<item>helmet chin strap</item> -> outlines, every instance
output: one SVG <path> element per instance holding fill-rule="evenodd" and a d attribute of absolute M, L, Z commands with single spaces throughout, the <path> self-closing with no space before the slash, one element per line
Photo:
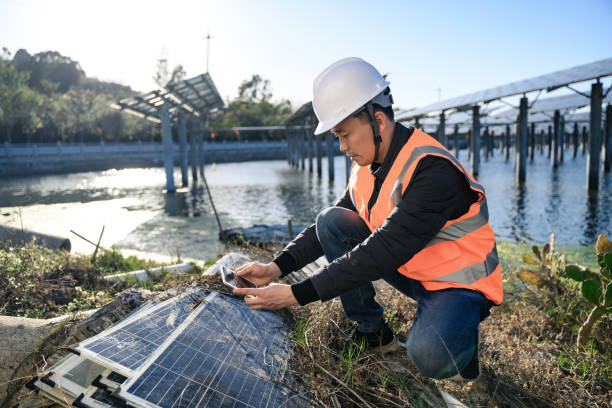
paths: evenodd
<path fill-rule="evenodd" d="M 370 119 L 370 124 L 372 128 L 373 132 L 375 148 L 375 154 L 374 161 L 381 164 L 378 160 L 380 145 L 382 138 L 381 138 L 378 125 L 375 119 L 374 111 L 372 102 L 371 101 L 366 104 L 366 108 L 368 112 Z"/>

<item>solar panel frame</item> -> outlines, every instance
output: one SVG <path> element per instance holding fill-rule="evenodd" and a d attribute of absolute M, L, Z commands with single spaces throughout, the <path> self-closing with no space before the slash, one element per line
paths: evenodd
<path fill-rule="evenodd" d="M 270 332 L 265 330 L 264 320 L 271 319 L 272 313 L 264 311 L 251 311 L 247 317 L 260 319 L 254 327 L 262 326 L 257 336 L 252 336 L 249 331 L 251 327 L 245 320 L 240 332 L 231 330 L 232 323 L 225 325 L 222 318 L 202 320 L 218 313 L 225 313 L 235 317 L 232 305 L 243 305 L 248 308 L 242 301 L 214 293 L 205 299 L 202 303 L 164 343 L 156 352 L 154 356 L 120 387 L 117 395 L 134 405 L 150 408 L 170 406 L 163 401 L 172 402 L 172 406 L 222 406 L 226 402 L 236 407 L 267 406 L 272 398 L 282 393 L 298 400 L 307 401 L 304 397 L 290 389 L 277 384 L 286 378 L 290 346 L 287 336 L 288 330 L 284 325 L 275 327 L 279 330 L 274 338 Z M 261 393 L 260 397 L 267 395 L 267 404 L 249 404 L 251 399 L 259 397 L 254 392 L 260 381 L 269 394 Z M 265 365 L 248 370 L 244 368 L 246 359 L 250 356 L 254 360 L 262 352 Z M 247 383 L 253 387 L 246 401 L 238 399 L 239 394 Z M 214 349 L 214 343 L 219 343 L 229 335 L 235 341 L 221 345 L 220 349 Z M 269 320 L 268 324 L 280 324 L 280 320 Z M 276 347 L 273 352 L 267 353 L 268 347 Z M 244 349 L 244 355 L 237 352 L 238 348 Z M 161 383 L 165 381 L 172 382 L 170 386 Z M 228 386 L 222 390 L 214 386 Z M 237 362 L 242 355 L 245 360 Z"/>

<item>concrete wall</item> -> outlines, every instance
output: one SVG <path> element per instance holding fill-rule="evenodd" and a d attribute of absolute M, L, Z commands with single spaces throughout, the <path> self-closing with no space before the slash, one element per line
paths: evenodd
<path fill-rule="evenodd" d="M 163 147 L 161 143 L 115 143 L 63 144 L 58 142 L 57 144 L 11 144 L 5 143 L 0 146 L 0 177 L 5 176 L 59 173 L 82 171 L 104 170 L 114 168 L 141 167 L 154 167 L 163 165 Z M 287 158 L 287 141 L 260 141 L 256 142 L 232 142 L 204 143 L 204 163 L 221 162 L 232 162 L 256 160 L 275 160 Z M 175 143 L 174 148 L 175 165 L 179 165 L 179 145 Z"/>

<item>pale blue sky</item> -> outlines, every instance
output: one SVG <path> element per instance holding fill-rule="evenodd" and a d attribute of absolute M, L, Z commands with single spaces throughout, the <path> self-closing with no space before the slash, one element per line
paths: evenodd
<path fill-rule="evenodd" d="M 403 108 L 421 106 L 438 100 L 439 87 L 442 99 L 606 58 L 612 57 L 612 0 L 564 1 L 330 1 L 226 1 L 40 0 L 0 0 L 0 46 L 6 46 L 13 52 L 24 47 L 31 53 L 47 50 L 56 50 L 80 62 L 87 75 L 122 83 L 142 92 L 155 88 L 152 78 L 157 60 L 164 51 L 171 65 L 182 63 L 190 77 L 205 71 L 206 33 L 211 32 L 210 71 L 222 97 L 234 97 L 239 83 L 255 72 L 270 80 L 276 98 L 287 98 L 297 105 L 311 99 L 312 81 L 326 66 L 343 57 L 359 56 L 374 64 L 382 73 L 388 73 L 396 104 Z"/>

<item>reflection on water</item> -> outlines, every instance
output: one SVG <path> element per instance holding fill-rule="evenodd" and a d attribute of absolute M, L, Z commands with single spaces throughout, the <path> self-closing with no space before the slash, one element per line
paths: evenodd
<path fill-rule="evenodd" d="M 127 210 L 154 210 L 159 215 L 132 233 L 120 244 L 142 249 L 164 248 L 170 245 L 182 249 L 184 255 L 197 257 L 202 247 L 216 240 L 217 229 L 209 199 L 201 183 L 170 194 L 161 193 L 165 183 L 164 169 L 159 168 L 145 168 L 17 178 L 0 180 L 0 207 L 13 207 L 41 204 L 86 202 L 122 198 L 133 198 L 138 203 Z M 554 172 L 544 155 L 536 154 L 534 161 L 527 164 L 527 181 L 518 187 L 514 182 L 514 160 L 507 160 L 497 152 L 494 156 L 482 162 L 479 181 L 487 191 L 491 223 L 498 238 L 505 240 L 526 239 L 533 242 L 546 242 L 551 232 L 555 232 L 557 243 L 592 244 L 599 232 L 611 232 L 612 188 L 611 176 L 607 174 L 600 179 L 600 192 L 588 193 L 585 188 L 585 157 L 567 160 Z M 328 182 L 325 165 L 323 177 L 290 168 L 285 161 L 231 163 L 206 166 L 206 177 L 224 228 L 262 224 L 285 224 L 289 218 L 295 223 L 308 224 L 314 221 L 317 213 L 334 202 L 343 192 L 345 185 L 343 156 L 335 160 L 337 180 Z M 466 163 L 467 151 L 462 151 L 458 159 Z M 180 180 L 180 170 L 176 169 L 176 180 Z"/>

